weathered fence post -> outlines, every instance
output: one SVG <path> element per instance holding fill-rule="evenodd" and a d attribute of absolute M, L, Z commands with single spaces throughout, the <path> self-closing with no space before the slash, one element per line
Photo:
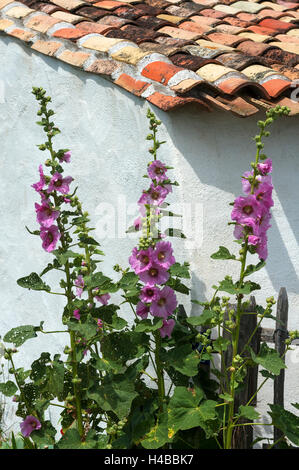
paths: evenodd
<path fill-rule="evenodd" d="M 244 348 L 257 325 L 257 316 L 248 312 L 255 312 L 256 308 L 255 296 L 250 296 L 250 304 L 247 310 L 243 313 L 241 317 L 239 338 L 238 353 L 240 354 Z M 240 405 L 245 405 L 255 393 L 257 389 L 258 369 L 257 366 L 248 370 L 247 375 L 244 381 L 244 388 L 237 394 L 235 402 L 235 411 L 237 411 Z M 235 427 L 233 435 L 233 448 L 238 449 L 247 449 L 252 447 L 253 437 L 253 426 Z M 252 338 L 249 344 L 255 353 L 258 354 L 260 343 L 260 329 L 258 329 Z M 227 367 L 231 364 L 232 356 L 232 349 L 230 346 L 225 354 L 225 366 Z M 230 339 L 231 335 L 227 332 L 224 332 L 223 337 Z M 251 402 L 251 406 L 256 406 L 256 396 Z M 247 418 L 244 422 L 241 418 L 238 423 L 246 422 L 250 422 Z"/>
<path fill-rule="evenodd" d="M 288 335 L 287 329 L 288 319 L 288 298 L 286 289 L 282 287 L 279 292 L 277 303 L 276 326 L 274 334 L 275 348 L 279 355 L 283 356 L 285 349 L 285 340 Z M 285 369 L 282 369 L 279 376 L 275 377 L 274 382 L 274 398 L 273 403 L 284 407 L 284 391 Z M 278 429 L 274 427 L 274 443 L 283 436 L 283 433 Z"/>

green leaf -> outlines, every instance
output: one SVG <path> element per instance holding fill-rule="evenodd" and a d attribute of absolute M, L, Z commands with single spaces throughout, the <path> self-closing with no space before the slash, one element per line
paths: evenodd
<path fill-rule="evenodd" d="M 170 278 L 167 282 L 166 284 L 172 288 L 174 290 L 181 293 L 189 295 L 190 289 L 182 283 L 181 282 L 178 278 Z"/>
<path fill-rule="evenodd" d="M 204 400 L 204 392 L 200 389 L 196 387 L 191 390 L 184 387 L 177 387 L 174 392 L 174 393 L 169 402 L 168 415 L 168 426 L 170 434 L 176 433 L 179 430 L 185 430 L 200 427 L 205 431 L 206 437 L 210 437 L 214 432 L 213 422 L 217 416 L 215 411 L 216 401 L 212 400 Z"/>
<path fill-rule="evenodd" d="M 157 449 L 163 447 L 165 443 L 169 442 L 168 433 L 168 417 L 167 413 L 163 413 L 159 415 L 157 423 L 156 423 L 146 435 L 144 439 L 143 438 L 141 442 L 142 446 L 146 449 Z"/>
<path fill-rule="evenodd" d="M 181 278 L 190 279 L 189 267 L 189 263 L 187 263 L 185 262 L 182 266 L 180 263 L 176 262 L 170 267 L 169 271 L 172 276 L 176 276 Z"/>
<path fill-rule="evenodd" d="M 163 326 L 163 319 L 157 317 L 153 319 L 153 323 L 150 319 L 143 320 L 138 323 L 135 329 L 136 332 L 146 332 L 155 331 Z"/>
<path fill-rule="evenodd" d="M 135 390 L 134 383 L 130 378 L 125 375 L 119 374 L 114 375 L 106 375 L 102 380 L 101 385 L 97 384 L 88 390 L 87 394 L 90 399 L 95 400 L 104 411 L 113 411 L 117 416 L 120 419 L 127 417 L 130 412 L 132 402 L 138 394 Z"/>
<path fill-rule="evenodd" d="M 110 278 L 106 276 L 101 272 L 97 272 L 89 276 L 84 277 L 84 282 L 87 289 L 91 289 L 99 287 L 102 291 L 101 287 L 107 285 L 107 284 L 112 282 Z"/>
<path fill-rule="evenodd" d="M 75 331 L 78 333 L 87 340 L 91 339 L 93 337 L 97 334 L 98 328 L 97 324 L 93 318 L 89 315 L 88 315 L 84 323 L 81 323 L 80 321 L 73 319 L 66 323 L 70 331 Z"/>
<path fill-rule="evenodd" d="M 244 277 L 247 276 L 248 276 L 257 271 L 261 269 L 266 265 L 265 261 L 260 261 L 257 265 L 253 265 L 251 264 L 247 266 L 245 271 L 244 273 Z"/>
<path fill-rule="evenodd" d="M 223 246 L 220 246 L 218 251 L 211 255 L 210 257 L 213 259 L 219 259 L 223 260 L 230 259 L 236 259 L 235 255 L 231 254 L 227 248 Z"/>
<path fill-rule="evenodd" d="M 119 332 L 114 332 L 108 335 L 103 337 L 101 341 L 101 350 L 105 359 L 114 361 L 118 362 L 120 361 L 125 362 L 128 360 L 137 358 L 143 355 L 146 351 L 149 346 L 149 337 L 146 333 L 133 331 L 121 331 Z"/>
<path fill-rule="evenodd" d="M 251 293 L 252 291 L 256 290 L 261 289 L 260 285 L 257 284 L 251 281 L 246 281 L 248 282 L 243 283 L 243 287 L 239 287 L 238 285 L 233 283 L 231 279 L 225 279 L 219 283 L 218 291 L 222 291 L 227 292 L 234 295 L 242 294 L 247 295 Z"/>
<path fill-rule="evenodd" d="M 269 348 L 266 343 L 262 343 L 262 344 L 259 352 L 257 356 L 251 348 L 251 355 L 252 359 L 256 364 L 260 364 L 264 369 L 277 376 L 279 375 L 281 370 L 286 368 L 285 364 L 275 349 Z"/>
<path fill-rule="evenodd" d="M 81 255 L 70 250 L 68 250 L 64 252 L 59 252 L 59 250 L 56 250 L 52 252 L 56 257 L 58 261 L 61 265 L 65 265 L 65 264 L 69 259 L 70 258 L 76 258 L 81 256 Z"/>
<path fill-rule="evenodd" d="M 209 325 L 211 320 L 214 316 L 215 315 L 213 311 L 209 310 L 203 310 L 203 311 L 200 316 L 195 316 L 189 317 L 185 320 L 191 325 L 194 326 Z"/>
<path fill-rule="evenodd" d="M 97 446 L 96 440 L 94 438 L 94 432 L 90 431 L 87 436 L 85 441 L 82 441 L 79 432 L 74 428 L 69 428 L 66 432 L 60 441 L 58 442 L 57 447 L 59 449 L 81 449 L 79 450 L 94 448 Z"/>
<path fill-rule="evenodd" d="M 30 434 L 30 438 L 34 441 L 38 448 L 44 448 L 45 446 L 52 445 L 56 442 L 55 441 L 56 430 L 49 421 L 46 421 L 42 423 L 42 427 L 38 430 L 34 431 Z"/>
<path fill-rule="evenodd" d="M 181 346 L 173 348 L 162 355 L 162 359 L 170 365 L 176 370 L 185 375 L 189 377 L 195 376 L 198 372 L 198 365 L 200 361 L 198 354 L 192 350 L 192 345 L 186 344 Z"/>
<path fill-rule="evenodd" d="M 119 283 L 120 288 L 125 289 L 123 290 L 131 289 L 135 287 L 139 280 L 139 277 L 133 272 L 128 272 L 124 274 L 120 280 Z"/>
<path fill-rule="evenodd" d="M 226 402 L 232 402 L 233 400 L 233 398 L 231 397 L 232 396 L 226 393 L 222 394 L 219 394 L 219 398 L 221 398 Z"/>
<path fill-rule="evenodd" d="M 50 292 L 49 291 L 51 290 L 49 286 L 44 283 L 37 273 L 33 272 L 28 276 L 24 277 L 17 280 L 17 284 L 22 287 L 25 288 L 35 290 L 42 290 Z"/>
<path fill-rule="evenodd" d="M 259 418 L 260 416 L 258 412 L 251 406 L 246 406 L 240 405 L 239 408 L 239 413 L 238 413 L 240 417 L 243 417 L 250 420 L 255 420 Z"/>
<path fill-rule="evenodd" d="M 17 327 L 16 327 L 12 329 L 7 333 L 6 334 L 3 339 L 5 342 L 12 343 L 17 347 L 21 346 L 27 340 L 32 338 L 37 337 L 36 331 L 38 331 L 40 327 L 35 327 L 31 325 L 25 325 Z"/>
<path fill-rule="evenodd" d="M 16 393 L 18 389 L 15 383 L 11 381 L 7 381 L 6 383 L 0 383 L 0 392 L 4 394 L 5 396 L 10 397 L 14 395 Z"/>
<path fill-rule="evenodd" d="M 164 231 L 165 235 L 166 235 L 170 237 L 176 237 L 185 239 L 187 238 L 183 233 L 181 230 L 174 228 L 169 228 Z"/>
<path fill-rule="evenodd" d="M 299 417 L 295 415 L 289 411 L 285 410 L 282 406 L 279 405 L 269 404 L 271 411 L 269 414 L 272 418 L 272 422 L 274 426 L 281 430 L 290 441 L 297 446 L 299 446 Z"/>
<path fill-rule="evenodd" d="M 213 349 L 220 353 L 226 351 L 229 346 L 231 343 L 231 341 L 220 336 L 215 340 L 213 342 Z"/>

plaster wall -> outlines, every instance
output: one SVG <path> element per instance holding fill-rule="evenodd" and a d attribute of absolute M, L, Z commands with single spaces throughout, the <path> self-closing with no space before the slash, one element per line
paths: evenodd
<path fill-rule="evenodd" d="M 52 98 L 56 124 L 63 132 L 55 140 L 57 147 L 70 148 L 72 152 L 72 162 L 67 168 L 75 180 L 85 210 L 89 211 L 96 236 L 106 254 L 102 267 L 103 271 L 115 279 L 117 275 L 112 268 L 116 263 L 126 268 L 134 240 L 124 232 L 137 215 L 136 201 L 147 183 L 143 178 L 149 156 L 147 152 L 149 141 L 144 140 L 149 130 L 146 115 L 148 104 L 100 77 L 80 71 L 68 65 L 30 50 L 16 40 L 0 37 L 0 139 L 1 145 L 0 168 L 0 211 L 1 215 L 0 246 L 1 307 L 0 336 L 13 327 L 24 324 L 38 324 L 43 320 L 45 330 L 58 329 L 63 304 L 58 297 L 22 289 L 15 281 L 33 271 L 40 272 L 53 257 L 42 250 L 39 238 L 30 235 L 24 228 L 36 229 L 34 204 L 37 200 L 31 184 L 39 179 L 37 168 L 46 156 L 35 147 L 43 141 L 42 129 L 35 124 L 37 105 L 31 92 L 32 86 L 43 86 Z M 160 139 L 168 142 L 161 147 L 159 158 L 175 168 L 173 175 L 180 185 L 169 198 L 173 212 L 183 212 L 184 228 L 189 241 L 174 239 L 177 261 L 190 261 L 192 278 L 189 284 L 192 289 L 191 299 L 209 299 L 213 291 L 211 286 L 228 274 L 237 275 L 235 264 L 211 260 L 210 255 L 223 245 L 236 252 L 237 245 L 233 243 L 232 228 L 228 224 L 231 208 L 228 204 L 241 193 L 241 174 L 248 169 L 255 154 L 255 145 L 252 138 L 257 132 L 256 121 L 265 117 L 261 114 L 244 120 L 224 112 L 208 113 L 191 106 L 168 113 L 152 108 L 163 123 L 160 127 Z M 289 118 L 274 124 L 271 138 L 266 146 L 266 152 L 273 160 L 273 178 L 275 187 L 272 226 L 269 232 L 269 257 L 266 267 L 251 278 L 263 285 L 262 291 L 256 293 L 257 303 L 271 295 L 277 296 L 281 286 L 286 287 L 289 295 L 289 329 L 299 329 L 299 255 L 298 238 L 299 230 L 298 189 L 299 160 L 298 155 L 298 118 Z M 66 338 L 61 334 L 55 336 L 47 335 L 25 342 L 16 358 L 17 365 L 27 367 L 43 350 L 62 353 Z M 287 358 L 285 405 L 292 410 L 291 403 L 299 402 L 299 352 L 296 348 Z M 266 403 L 272 402 L 272 389 L 268 385 L 259 396 L 258 409 L 266 416 Z M 183 302 L 188 313 L 197 314 L 200 310 L 182 297 L 178 299 Z M 258 434 L 266 435 L 270 429 L 259 427 Z M 57 281 L 50 273 L 47 277 L 49 283 Z M 267 327 L 274 327 L 270 319 L 263 324 Z"/>

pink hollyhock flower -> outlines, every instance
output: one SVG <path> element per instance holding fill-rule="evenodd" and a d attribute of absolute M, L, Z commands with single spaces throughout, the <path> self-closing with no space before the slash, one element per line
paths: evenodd
<path fill-rule="evenodd" d="M 251 192 L 251 184 L 246 178 L 250 177 L 248 176 L 253 176 L 253 169 L 252 171 L 248 171 L 243 174 L 242 183 L 242 188 L 244 193 L 246 194 L 250 194 Z M 264 176 L 260 174 L 259 174 L 257 175 L 256 176 L 256 182 L 260 183 L 265 182 L 269 183 L 270 184 L 272 183 L 272 179 L 270 175 L 266 175 Z"/>
<path fill-rule="evenodd" d="M 78 320 L 80 320 L 80 311 L 79 309 L 75 309 L 73 312 L 73 316 Z"/>
<path fill-rule="evenodd" d="M 36 190 L 34 191 L 40 192 L 44 187 L 46 183 L 45 177 L 43 171 L 42 165 L 39 165 L 40 181 L 34 184 L 32 184 L 32 187 Z"/>
<path fill-rule="evenodd" d="M 155 316 L 161 317 L 167 319 L 168 316 L 171 315 L 177 306 L 177 301 L 176 296 L 172 288 L 166 286 L 159 292 L 158 299 L 152 302 L 150 307 L 150 311 L 154 317 Z"/>
<path fill-rule="evenodd" d="M 143 319 L 147 319 L 149 311 L 149 307 L 142 302 L 141 301 L 137 303 L 136 310 L 136 314 L 142 318 Z"/>
<path fill-rule="evenodd" d="M 143 303 L 149 303 L 158 299 L 159 295 L 159 290 L 157 287 L 145 285 L 141 290 L 140 294 L 140 298 Z"/>
<path fill-rule="evenodd" d="M 57 191 L 63 194 L 68 194 L 69 192 L 69 186 L 73 179 L 70 175 L 64 178 L 63 177 L 61 173 L 55 172 L 55 173 L 52 177 L 48 187 L 47 192 L 50 193 L 53 191 Z"/>
<path fill-rule="evenodd" d="M 76 294 L 80 299 L 83 292 L 84 284 L 84 280 L 82 275 L 79 275 L 75 281 L 74 282 L 76 287 Z"/>
<path fill-rule="evenodd" d="M 148 249 L 144 250 L 140 250 L 139 251 L 137 247 L 133 247 L 132 254 L 129 258 L 129 262 L 131 266 L 134 270 L 136 274 L 139 274 L 144 271 L 148 269 L 149 269 L 152 264 L 152 258 L 153 250 L 150 246 Z"/>
<path fill-rule="evenodd" d="M 265 175 L 272 172 L 272 160 L 268 158 L 263 162 L 258 164 L 257 167 L 257 168 L 261 175 Z"/>
<path fill-rule="evenodd" d="M 173 255 L 173 251 L 172 246 L 170 242 L 161 241 L 156 244 L 153 254 L 153 262 L 157 263 L 160 266 L 166 269 L 167 269 L 175 263 L 175 259 Z"/>
<path fill-rule="evenodd" d="M 41 428 L 41 424 L 39 420 L 34 416 L 32 415 L 30 415 L 26 417 L 22 423 L 20 423 L 21 432 L 24 437 L 29 437 L 32 432 Z"/>
<path fill-rule="evenodd" d="M 267 182 L 261 182 L 257 188 L 255 189 L 254 194 L 257 200 L 261 203 L 268 209 L 274 205 L 273 199 L 272 198 L 272 194 L 273 186 Z"/>
<path fill-rule="evenodd" d="M 63 201 L 66 203 L 70 203 L 71 201 L 71 199 L 69 198 L 63 198 Z"/>
<path fill-rule="evenodd" d="M 45 250 L 45 251 L 49 252 L 53 251 L 56 247 L 57 243 L 60 239 L 61 235 L 57 226 L 55 225 L 50 225 L 52 226 L 46 228 L 42 226 L 40 232 L 40 236 L 43 241 L 42 246 Z"/>
<path fill-rule="evenodd" d="M 97 323 L 98 329 L 104 328 L 103 327 L 103 321 L 99 318 L 97 319 Z"/>
<path fill-rule="evenodd" d="M 267 231 L 271 226 L 270 222 L 269 224 L 271 218 L 271 214 L 270 211 L 265 211 L 262 215 L 262 216 L 257 218 L 258 228 L 260 234 L 265 234 Z"/>
<path fill-rule="evenodd" d="M 42 202 L 42 205 L 35 203 L 35 207 L 37 215 L 37 222 L 44 227 L 49 228 L 59 216 L 61 212 L 53 210 L 54 209 L 50 207 L 49 202 L 46 200 Z"/>
<path fill-rule="evenodd" d="M 71 152 L 69 151 L 65 153 L 60 159 L 61 163 L 63 160 L 64 162 L 69 163 L 71 159 Z"/>
<path fill-rule="evenodd" d="M 236 239 L 240 239 L 245 237 L 245 232 L 248 233 L 258 235 L 259 233 L 259 228 L 258 219 L 254 219 L 248 218 L 243 220 L 242 224 L 238 224 L 236 226 L 235 224 L 234 235 Z"/>
<path fill-rule="evenodd" d="M 95 299 L 102 303 L 102 305 L 107 305 L 109 300 L 111 297 L 107 292 L 106 294 L 99 295 L 99 296 L 97 295 L 96 294 Z"/>
<path fill-rule="evenodd" d="M 242 196 L 236 198 L 234 202 L 234 206 L 231 215 L 231 219 L 241 224 L 245 219 L 252 218 L 254 219 L 262 214 L 262 207 L 261 205 L 254 195 L 249 195 L 244 197 Z"/>
<path fill-rule="evenodd" d="M 142 222 L 141 217 L 138 217 L 138 218 L 134 220 L 133 224 L 136 231 L 139 231 L 140 230 L 142 226 Z"/>
<path fill-rule="evenodd" d="M 153 263 L 149 268 L 148 270 L 140 272 L 139 275 L 140 280 L 146 284 L 150 287 L 155 285 L 156 284 L 164 284 L 169 279 L 169 275 L 168 271 L 164 268 L 155 263 Z"/>
<path fill-rule="evenodd" d="M 159 160 L 155 160 L 149 165 L 148 169 L 148 173 L 149 177 L 153 180 L 155 180 L 158 182 L 162 182 L 167 179 L 166 174 L 167 169 L 166 168 L 164 164 L 160 161 Z"/>
<path fill-rule="evenodd" d="M 166 336 L 171 337 L 172 332 L 175 325 L 175 320 L 171 319 L 167 320 L 163 320 L 163 325 L 159 330 L 162 338 L 164 338 Z"/>

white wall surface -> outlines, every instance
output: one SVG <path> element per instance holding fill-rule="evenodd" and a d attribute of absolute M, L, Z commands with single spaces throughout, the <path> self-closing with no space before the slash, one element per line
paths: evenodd
<path fill-rule="evenodd" d="M 59 327 L 63 303 L 60 298 L 43 293 L 24 290 L 15 281 L 33 271 L 40 272 L 53 257 L 42 250 L 39 238 L 30 235 L 24 228 L 36 229 L 34 204 L 37 200 L 35 191 L 29 186 L 39 179 L 38 166 L 46 155 L 35 147 L 44 141 L 41 128 L 35 124 L 37 105 L 31 91 L 32 86 L 42 86 L 52 98 L 56 123 L 63 132 L 55 139 L 56 147 L 71 148 L 73 161 L 67 168 L 79 187 L 78 194 L 90 214 L 95 233 L 106 255 L 102 268 L 105 273 L 117 279 L 112 266 L 117 263 L 126 268 L 134 241 L 123 233 L 135 217 L 132 213 L 124 217 L 126 209 L 132 210 L 147 182 L 142 176 L 146 171 L 146 165 L 150 156 L 147 152 L 150 142 L 145 140 L 148 130 L 146 114 L 148 103 L 130 94 L 98 76 L 79 71 L 68 65 L 30 50 L 17 40 L 1 36 L 0 41 L 0 139 L 1 144 L 0 165 L 0 207 L 1 219 L 0 246 L 1 308 L 0 335 L 4 335 L 12 327 L 24 324 L 39 324 L 43 319 L 45 331 Z M 190 284 L 193 298 L 201 300 L 209 299 L 213 290 L 211 286 L 228 274 L 238 275 L 234 263 L 209 259 L 221 244 L 236 252 L 237 245 L 233 243 L 232 228 L 228 224 L 231 208 L 228 204 L 241 193 L 241 174 L 249 168 L 255 154 L 255 144 L 251 138 L 257 133 L 256 121 L 265 117 L 262 113 L 251 118 L 241 119 L 230 114 L 216 111 L 208 113 L 190 106 L 166 114 L 155 107 L 151 108 L 161 120 L 160 139 L 168 142 L 161 147 L 159 158 L 175 168 L 172 174 L 179 183 L 168 201 L 178 204 L 174 211 L 183 211 L 183 203 L 192 209 L 191 233 L 194 242 L 174 240 L 177 260 L 191 262 L 192 278 Z M 269 258 L 266 267 L 251 279 L 263 284 L 263 290 L 256 294 L 257 301 L 262 302 L 270 295 L 277 296 L 280 286 L 286 287 L 289 295 L 289 329 L 299 329 L 299 291 L 298 287 L 299 259 L 298 236 L 299 232 L 298 187 L 299 162 L 298 147 L 298 118 L 287 118 L 273 125 L 271 137 L 266 146 L 266 152 L 273 160 L 273 177 L 275 188 L 275 204 L 269 238 Z M 27 367 L 43 351 L 62 352 L 66 339 L 62 334 L 54 336 L 47 335 L 25 342 L 16 358 L 17 365 Z M 287 356 L 286 387 L 286 406 L 294 411 L 290 404 L 299 400 L 299 355 L 295 351 Z M 102 203 L 115 210 L 115 230 L 103 239 Z M 265 416 L 267 403 L 272 401 L 272 388 L 268 387 L 259 395 L 258 408 Z M 188 313 L 196 314 L 198 309 L 182 296 Z M 258 434 L 266 435 L 270 428 L 259 426 Z M 264 326 L 274 327 L 270 319 Z M 51 283 L 53 276 L 49 275 L 45 278 Z"/>

